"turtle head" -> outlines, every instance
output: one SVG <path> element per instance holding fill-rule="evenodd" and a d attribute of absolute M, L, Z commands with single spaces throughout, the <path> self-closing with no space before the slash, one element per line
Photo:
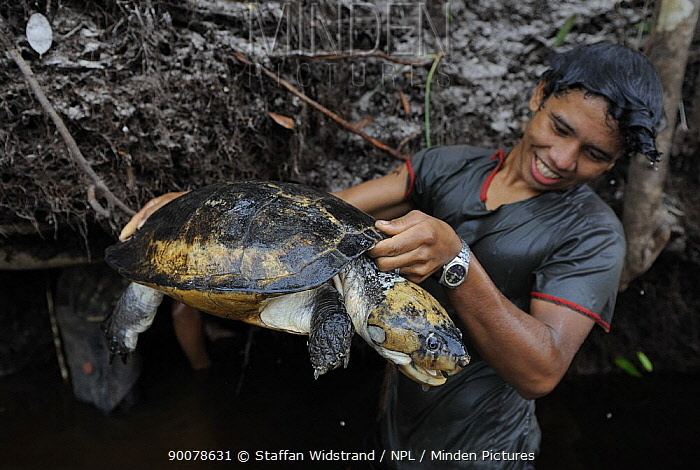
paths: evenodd
<path fill-rule="evenodd" d="M 385 299 L 371 310 L 367 320 L 367 332 L 374 347 L 385 357 L 396 364 L 404 374 L 416 382 L 430 386 L 442 385 L 449 376 L 458 372 L 469 363 L 470 358 L 462 341 L 462 335 L 442 306 L 428 292 L 411 282 L 395 282 L 386 292 Z"/>

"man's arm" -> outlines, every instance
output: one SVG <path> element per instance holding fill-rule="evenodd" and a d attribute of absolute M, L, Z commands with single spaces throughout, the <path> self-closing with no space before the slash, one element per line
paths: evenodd
<path fill-rule="evenodd" d="M 594 325 L 593 320 L 566 307 L 537 299 L 530 300 L 531 315 L 523 312 L 501 294 L 478 261 L 473 258 L 467 279 L 461 286 L 453 290 L 448 289 L 448 297 L 467 328 L 470 337 L 484 359 L 507 381 L 513 385 L 524 398 L 533 399 L 546 395 L 558 384 L 568 368 L 574 356 Z"/>
<path fill-rule="evenodd" d="M 390 173 L 382 177 L 364 182 L 358 185 L 333 193 L 336 196 L 376 218 L 393 218 L 402 216 L 411 210 L 411 204 L 405 200 L 405 195 L 408 178 L 408 173 L 406 166 L 402 164 Z"/>
<path fill-rule="evenodd" d="M 530 314 L 524 312 L 503 296 L 473 255 L 466 281 L 456 289 L 447 291 L 451 302 L 467 329 L 467 333 L 483 358 L 525 398 L 531 399 L 546 395 L 557 385 L 568 368 L 572 359 L 594 324 L 592 320 L 566 307 L 535 299 L 531 301 Z M 419 211 L 412 211 L 406 215 L 383 224 L 378 220 L 377 227 L 392 237 L 378 243 L 369 253 L 383 272 L 400 268 L 402 275 L 415 282 L 420 282 L 456 256 L 461 246 L 460 238 L 448 224 Z"/>

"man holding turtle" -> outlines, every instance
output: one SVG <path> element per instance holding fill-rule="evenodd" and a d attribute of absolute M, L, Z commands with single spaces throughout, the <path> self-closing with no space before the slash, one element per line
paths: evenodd
<path fill-rule="evenodd" d="M 594 323 L 609 331 L 626 246 L 621 225 L 610 208 L 585 184 L 611 169 L 618 159 L 638 151 L 658 161 L 654 138 L 663 116 L 661 82 L 649 61 L 642 55 L 618 44 L 598 43 L 556 55 L 528 101 L 532 116 L 519 142 L 508 152 L 464 146 L 438 147 L 420 151 L 409 164 L 384 177 L 341 191 L 336 195 L 379 219 L 376 227 L 391 237 L 378 243 L 370 252 L 381 271 L 398 270 L 407 279 L 419 283 L 441 301 L 464 332 L 468 350 L 475 352 L 472 364 L 440 386 L 426 392 L 401 374 L 390 375 L 374 444 L 379 449 L 413 451 L 413 455 L 433 456 L 432 451 L 476 453 L 478 459 L 453 463 L 469 468 L 528 468 L 538 451 L 540 436 L 533 400 L 550 392 L 558 384 Z M 126 239 L 152 212 L 181 193 L 169 193 L 148 203 L 125 228 L 121 237 Z M 427 458 L 422 461 L 384 461 L 390 468 L 443 468 L 446 462 Z"/>

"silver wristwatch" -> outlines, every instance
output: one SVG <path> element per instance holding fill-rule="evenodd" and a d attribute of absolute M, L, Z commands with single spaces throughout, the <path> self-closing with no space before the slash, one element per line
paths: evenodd
<path fill-rule="evenodd" d="M 466 279 L 468 273 L 471 254 L 471 251 L 467 243 L 462 240 L 462 248 L 455 258 L 445 265 L 443 267 L 442 273 L 439 280 L 439 283 L 446 287 L 453 289 L 461 285 Z"/>

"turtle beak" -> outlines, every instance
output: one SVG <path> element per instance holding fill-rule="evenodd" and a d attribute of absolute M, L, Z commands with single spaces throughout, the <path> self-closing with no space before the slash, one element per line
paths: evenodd
<path fill-rule="evenodd" d="M 458 360 L 458 365 L 461 367 L 465 367 L 469 364 L 471 359 L 469 355 L 468 354 L 464 354 L 466 355 L 460 357 Z"/>

